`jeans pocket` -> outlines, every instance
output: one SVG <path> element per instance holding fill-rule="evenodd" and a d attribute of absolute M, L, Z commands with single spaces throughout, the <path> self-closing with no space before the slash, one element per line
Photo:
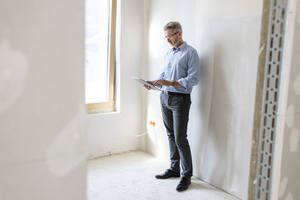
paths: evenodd
<path fill-rule="evenodd" d="M 181 106 L 185 103 L 184 102 L 183 96 L 171 96 L 171 98 L 169 98 L 169 103 L 168 101 L 169 106 L 177 106 L 175 107 L 180 106 Z"/>

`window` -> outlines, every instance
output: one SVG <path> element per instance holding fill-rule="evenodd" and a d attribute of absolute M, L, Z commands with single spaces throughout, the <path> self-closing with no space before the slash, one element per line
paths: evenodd
<path fill-rule="evenodd" d="M 116 0 L 86 0 L 85 38 L 85 95 L 87 107 L 89 112 L 108 111 L 113 111 L 115 107 L 115 68 L 116 70 L 115 61 L 116 18 Z"/>

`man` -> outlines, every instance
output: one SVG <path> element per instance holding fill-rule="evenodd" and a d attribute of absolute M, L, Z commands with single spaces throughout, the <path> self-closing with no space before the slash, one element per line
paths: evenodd
<path fill-rule="evenodd" d="M 179 22 L 170 22 L 164 26 L 165 37 L 169 43 L 174 47 L 168 51 L 165 57 L 164 71 L 161 74 L 158 80 L 154 81 L 147 81 L 152 85 L 160 87 L 163 91 L 160 96 L 163 121 L 167 132 L 169 143 L 171 166 L 162 174 L 154 176 L 158 179 L 165 179 L 173 177 L 180 177 L 180 165 L 181 163 L 182 174 L 181 172 L 182 177 L 176 189 L 178 191 L 183 191 L 187 189 L 191 183 L 191 178 L 193 174 L 192 158 L 189 143 L 187 139 L 187 127 L 189 116 L 189 111 L 191 103 L 191 99 L 190 94 L 192 90 L 193 86 L 197 85 L 199 81 L 200 71 L 200 67 L 199 58 L 196 50 L 183 41 L 182 34 L 182 28 Z M 150 87 L 145 85 L 145 86 L 149 91 Z"/>

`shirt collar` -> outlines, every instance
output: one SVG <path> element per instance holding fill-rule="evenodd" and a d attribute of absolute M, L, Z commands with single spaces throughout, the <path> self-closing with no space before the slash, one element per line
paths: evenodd
<path fill-rule="evenodd" d="M 175 51 L 179 51 L 184 50 L 184 49 L 187 45 L 186 41 L 185 43 L 184 41 L 176 50 L 173 46 L 172 50 Z"/>

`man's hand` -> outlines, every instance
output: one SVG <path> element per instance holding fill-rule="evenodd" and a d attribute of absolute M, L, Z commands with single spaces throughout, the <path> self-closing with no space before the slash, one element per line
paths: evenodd
<path fill-rule="evenodd" d="M 182 87 L 182 86 L 179 82 L 175 81 L 174 80 L 174 86 L 172 81 L 169 81 L 164 79 L 160 79 L 156 81 L 152 84 L 155 86 L 163 86 L 161 85 L 169 86 Z"/>
<path fill-rule="evenodd" d="M 144 84 L 144 86 L 147 90 L 151 90 L 151 87 L 147 85 Z M 147 81 L 149 84 L 154 85 L 155 81 Z"/>
<path fill-rule="evenodd" d="M 158 80 L 153 83 L 153 85 L 158 86 L 163 86 L 163 85 L 167 86 L 171 86 L 172 84 L 172 82 L 164 79 L 160 79 Z"/>
<path fill-rule="evenodd" d="M 172 86 L 173 82 L 171 81 L 170 81 L 163 79 L 158 79 L 160 80 L 152 81 L 147 81 L 148 83 L 154 86 L 164 86 L 162 85 L 167 86 Z M 183 87 L 176 81 L 175 80 L 174 86 L 177 87 Z M 144 85 L 145 88 L 149 90 L 152 88 L 146 85 Z"/>

